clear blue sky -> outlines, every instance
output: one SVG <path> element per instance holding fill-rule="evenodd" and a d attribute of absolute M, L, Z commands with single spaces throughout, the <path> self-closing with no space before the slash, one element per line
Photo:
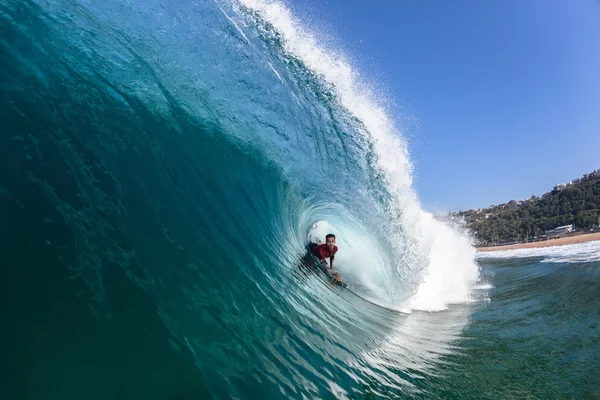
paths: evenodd
<path fill-rule="evenodd" d="M 413 117 L 399 116 L 400 121 L 408 121 L 406 131 L 415 168 L 415 188 L 425 208 L 435 212 L 477 208 L 543 194 L 558 182 L 570 180 L 600 167 L 600 0 L 456 0 L 450 1 L 386 0 L 289 0 L 288 5 L 306 26 L 333 36 L 337 48 L 351 56 L 357 69 L 368 79 L 387 92 L 388 97 L 397 104 L 399 111 Z"/>

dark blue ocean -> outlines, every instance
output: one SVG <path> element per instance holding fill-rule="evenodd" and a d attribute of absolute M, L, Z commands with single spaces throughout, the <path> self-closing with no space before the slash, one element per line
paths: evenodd
<path fill-rule="evenodd" d="M 381 92 L 366 82 L 351 62 L 280 2 L 263 0 L 131 1 L 0 1 L 0 234 L 1 268 L 0 399 L 311 399 L 440 398 L 447 399 L 600 398 L 600 242 L 532 251 L 478 255 L 461 224 L 425 213 L 412 186 L 413 172 L 402 122 Z M 337 235 L 336 267 L 349 287 L 332 286 L 313 265 L 306 251 L 307 232 L 315 222 Z"/>

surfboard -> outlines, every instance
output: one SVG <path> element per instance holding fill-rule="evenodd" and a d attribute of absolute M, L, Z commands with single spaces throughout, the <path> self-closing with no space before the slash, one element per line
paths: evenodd
<path fill-rule="evenodd" d="M 311 257 L 319 269 L 324 273 L 331 283 L 338 286 L 347 287 L 347 284 L 342 281 L 340 276 L 338 272 L 333 269 L 326 266 L 326 262 L 322 264 L 315 255 L 311 252 L 311 244 L 317 244 L 325 242 L 320 238 L 321 234 L 318 232 L 319 228 L 318 223 L 315 223 L 309 231 L 307 235 L 307 249 Z"/>

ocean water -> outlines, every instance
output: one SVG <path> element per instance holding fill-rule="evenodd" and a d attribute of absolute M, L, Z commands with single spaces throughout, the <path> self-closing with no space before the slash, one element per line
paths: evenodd
<path fill-rule="evenodd" d="M 422 210 L 412 186 L 412 166 L 400 120 L 393 119 L 383 94 L 368 85 L 346 56 L 326 45 L 317 32 L 299 22 L 287 6 L 276 1 L 12 1 L 0 0 L 0 228 L 2 313 L 0 399 L 401 398 L 600 398 L 600 297 L 599 242 L 533 251 L 477 255 L 467 234 L 452 222 L 443 222 Z M 330 286 L 307 262 L 305 246 L 307 229 L 320 220 L 337 235 L 336 267 L 350 290 Z"/>

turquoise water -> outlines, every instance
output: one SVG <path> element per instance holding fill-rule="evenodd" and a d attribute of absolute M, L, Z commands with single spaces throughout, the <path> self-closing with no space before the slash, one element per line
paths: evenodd
<path fill-rule="evenodd" d="M 598 398 L 599 314 L 600 263 L 596 244 L 540 252 L 476 257 L 469 236 L 451 222 L 441 222 L 422 210 L 412 187 L 412 167 L 400 127 L 377 92 L 366 85 L 352 66 L 277 3 L 245 2 L 108 2 L 0 1 L 0 246 L 3 256 L 1 340 L 5 374 L 0 375 L 0 397 L 13 399 L 388 398 Z M 335 264 L 351 290 L 333 288 L 305 265 L 305 233 L 315 221 L 326 221 L 337 235 L 340 252 Z"/>

